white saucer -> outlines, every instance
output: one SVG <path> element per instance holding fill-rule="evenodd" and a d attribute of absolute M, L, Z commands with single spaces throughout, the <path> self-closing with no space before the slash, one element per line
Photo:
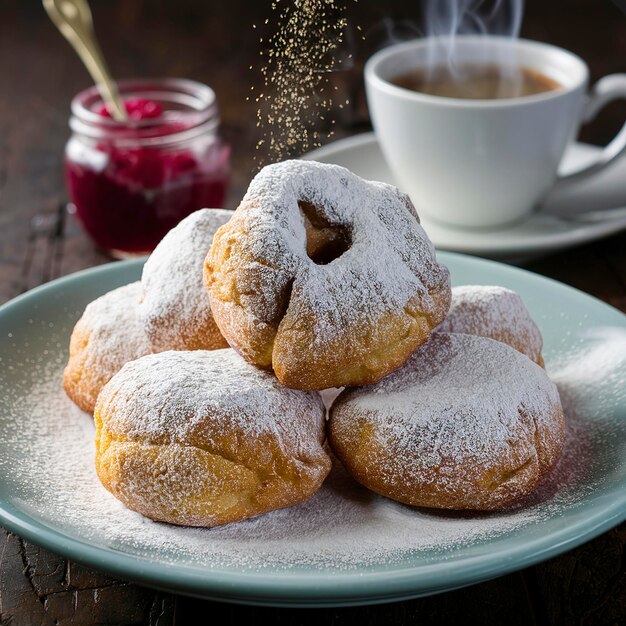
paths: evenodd
<path fill-rule="evenodd" d="M 626 215 L 621 211 L 616 217 L 604 221 L 592 222 L 578 222 L 541 213 L 534 213 L 525 221 L 508 227 L 489 230 L 462 230 L 439 223 L 420 215 L 423 226 L 438 249 L 467 253 L 492 258 L 514 260 L 533 257 L 598 239 L 626 228 Z M 337 141 L 307 153 L 302 158 L 342 165 L 363 178 L 396 184 L 373 133 L 367 133 Z M 579 212 L 581 202 L 594 209 L 603 209 L 622 204 L 626 205 L 626 158 L 602 174 L 602 178 L 588 187 L 583 197 L 580 193 L 574 202 L 579 206 L 573 210 Z M 562 168 L 562 172 L 575 171 L 594 159 L 600 150 L 596 146 L 576 142 L 566 153 Z"/>

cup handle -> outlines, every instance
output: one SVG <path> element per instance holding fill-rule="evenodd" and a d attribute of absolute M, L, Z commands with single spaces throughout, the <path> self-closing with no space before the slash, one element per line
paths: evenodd
<path fill-rule="evenodd" d="M 558 176 L 555 187 L 563 188 L 573 182 L 578 182 L 594 176 L 626 152 L 626 122 L 615 137 L 601 152 L 597 159 L 588 166 L 569 174 Z M 590 93 L 582 118 L 584 122 L 591 121 L 604 106 L 615 99 L 626 99 L 626 74 L 612 74 L 604 77 L 596 83 Z"/>

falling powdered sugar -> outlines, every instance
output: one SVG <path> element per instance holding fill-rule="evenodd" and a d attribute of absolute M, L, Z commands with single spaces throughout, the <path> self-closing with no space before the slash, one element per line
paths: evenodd
<path fill-rule="evenodd" d="M 355 570 L 370 566 L 392 567 L 422 554 L 424 559 L 453 559 L 469 544 L 494 542 L 530 524 L 537 524 L 565 514 L 595 490 L 605 468 L 616 462 L 609 425 L 592 413 L 576 413 L 582 406 L 576 385 L 568 385 L 573 366 L 570 360 L 549 371 L 559 383 L 566 412 L 567 433 L 564 453 L 557 467 L 534 493 L 511 509 L 489 515 L 451 513 L 413 509 L 374 494 L 354 482 L 337 464 L 319 492 L 305 503 L 234 524 L 208 530 L 172 526 L 153 522 L 125 508 L 99 484 L 94 468 L 94 430 L 91 418 L 72 404 L 62 391 L 61 380 L 64 356 L 59 348 L 60 357 L 40 364 L 25 363 L 20 367 L 19 384 L 0 382 L 3 422 L 0 434 L 0 475 L 16 506 L 47 525 L 62 529 L 66 535 L 145 559 L 213 569 L 234 568 L 241 571 L 283 570 L 298 567 L 327 571 Z M 593 371 L 594 362 L 587 358 L 583 367 Z M 583 368 L 580 353 L 571 357 L 579 360 Z"/>

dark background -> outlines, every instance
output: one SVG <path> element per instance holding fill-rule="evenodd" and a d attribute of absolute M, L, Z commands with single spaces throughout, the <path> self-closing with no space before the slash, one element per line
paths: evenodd
<path fill-rule="evenodd" d="M 268 622 L 276 624 L 455 624 L 475 621 L 498 624 L 618 624 L 626 621 L 625 525 L 583 546 L 551 561 L 500 579 L 441 596 L 379 607 L 309 611 L 245 608 L 174 597 L 110 579 L 43 551 L 0 529 L 0 625 L 5 626 L 44 624 L 188 624 L 214 621 L 223 625 Z M 54 29 L 37 0 L 2 0 L 0 7 L 0 303 L 51 278 L 109 260 L 92 245 L 74 221 L 58 208 L 65 200 L 62 173 L 63 146 L 68 137 L 69 100 L 76 92 L 90 85 L 90 78 L 69 46 Z M 234 209 L 256 167 L 253 158 L 256 135 L 255 105 L 245 100 L 260 74 L 248 66 L 259 64 L 259 31 L 251 27 L 272 16 L 269 0 L 162 0 L 91 0 L 98 35 L 114 77 L 171 76 L 191 78 L 210 84 L 218 94 L 223 120 L 223 133 L 233 146 L 233 183 L 227 204 Z M 534 0 L 527 2 L 521 36 L 566 47 L 588 61 L 593 81 L 608 73 L 626 71 L 626 18 L 616 5 L 607 0 Z M 422 17 L 418 0 L 361 1 L 349 4 L 352 25 L 358 23 L 369 36 L 364 43 L 354 37 L 355 67 L 335 77 L 353 97 L 353 105 L 340 115 L 337 137 L 369 130 L 360 74 L 362 60 L 381 45 L 392 19 L 396 37 L 407 31 L 406 19 L 422 28 Z M 606 240 L 528 264 L 529 269 L 565 281 L 626 311 L 626 232 Z M 607 144 L 626 118 L 626 104 L 612 103 L 581 135 L 584 141 Z"/>

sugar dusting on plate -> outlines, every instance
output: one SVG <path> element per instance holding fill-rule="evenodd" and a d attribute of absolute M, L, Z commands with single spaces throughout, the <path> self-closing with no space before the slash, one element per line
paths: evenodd
<path fill-rule="evenodd" d="M 465 546 L 478 542 L 487 542 L 516 532 L 522 528 L 562 514 L 592 493 L 607 464 L 616 463 L 605 444 L 614 434 L 608 421 L 591 412 L 584 400 L 590 392 L 600 396 L 608 384 L 609 396 L 621 387 L 610 376 L 623 377 L 623 353 L 620 349 L 604 350 L 602 344 L 616 344 L 616 337 L 609 333 L 585 354 L 575 353 L 547 369 L 560 388 L 567 419 L 565 453 L 553 473 L 531 496 L 508 511 L 490 514 L 449 513 L 414 509 L 378 496 L 357 484 L 336 464 L 328 480 L 315 496 L 303 504 L 216 529 L 194 529 L 155 523 L 125 508 L 99 484 L 93 465 L 94 447 L 92 418 L 78 409 L 64 395 L 61 384 L 63 354 L 46 362 L 22 364 L 24 374 L 19 384 L 11 386 L 0 381 L 0 393 L 5 404 L 0 429 L 0 476 L 15 506 L 39 520 L 71 536 L 98 546 L 105 546 L 154 561 L 220 569 L 227 568 L 248 571 L 272 571 L 303 567 L 316 570 L 347 571 L 367 567 L 396 566 L 404 560 L 422 554 L 425 560 L 453 558 Z"/>

